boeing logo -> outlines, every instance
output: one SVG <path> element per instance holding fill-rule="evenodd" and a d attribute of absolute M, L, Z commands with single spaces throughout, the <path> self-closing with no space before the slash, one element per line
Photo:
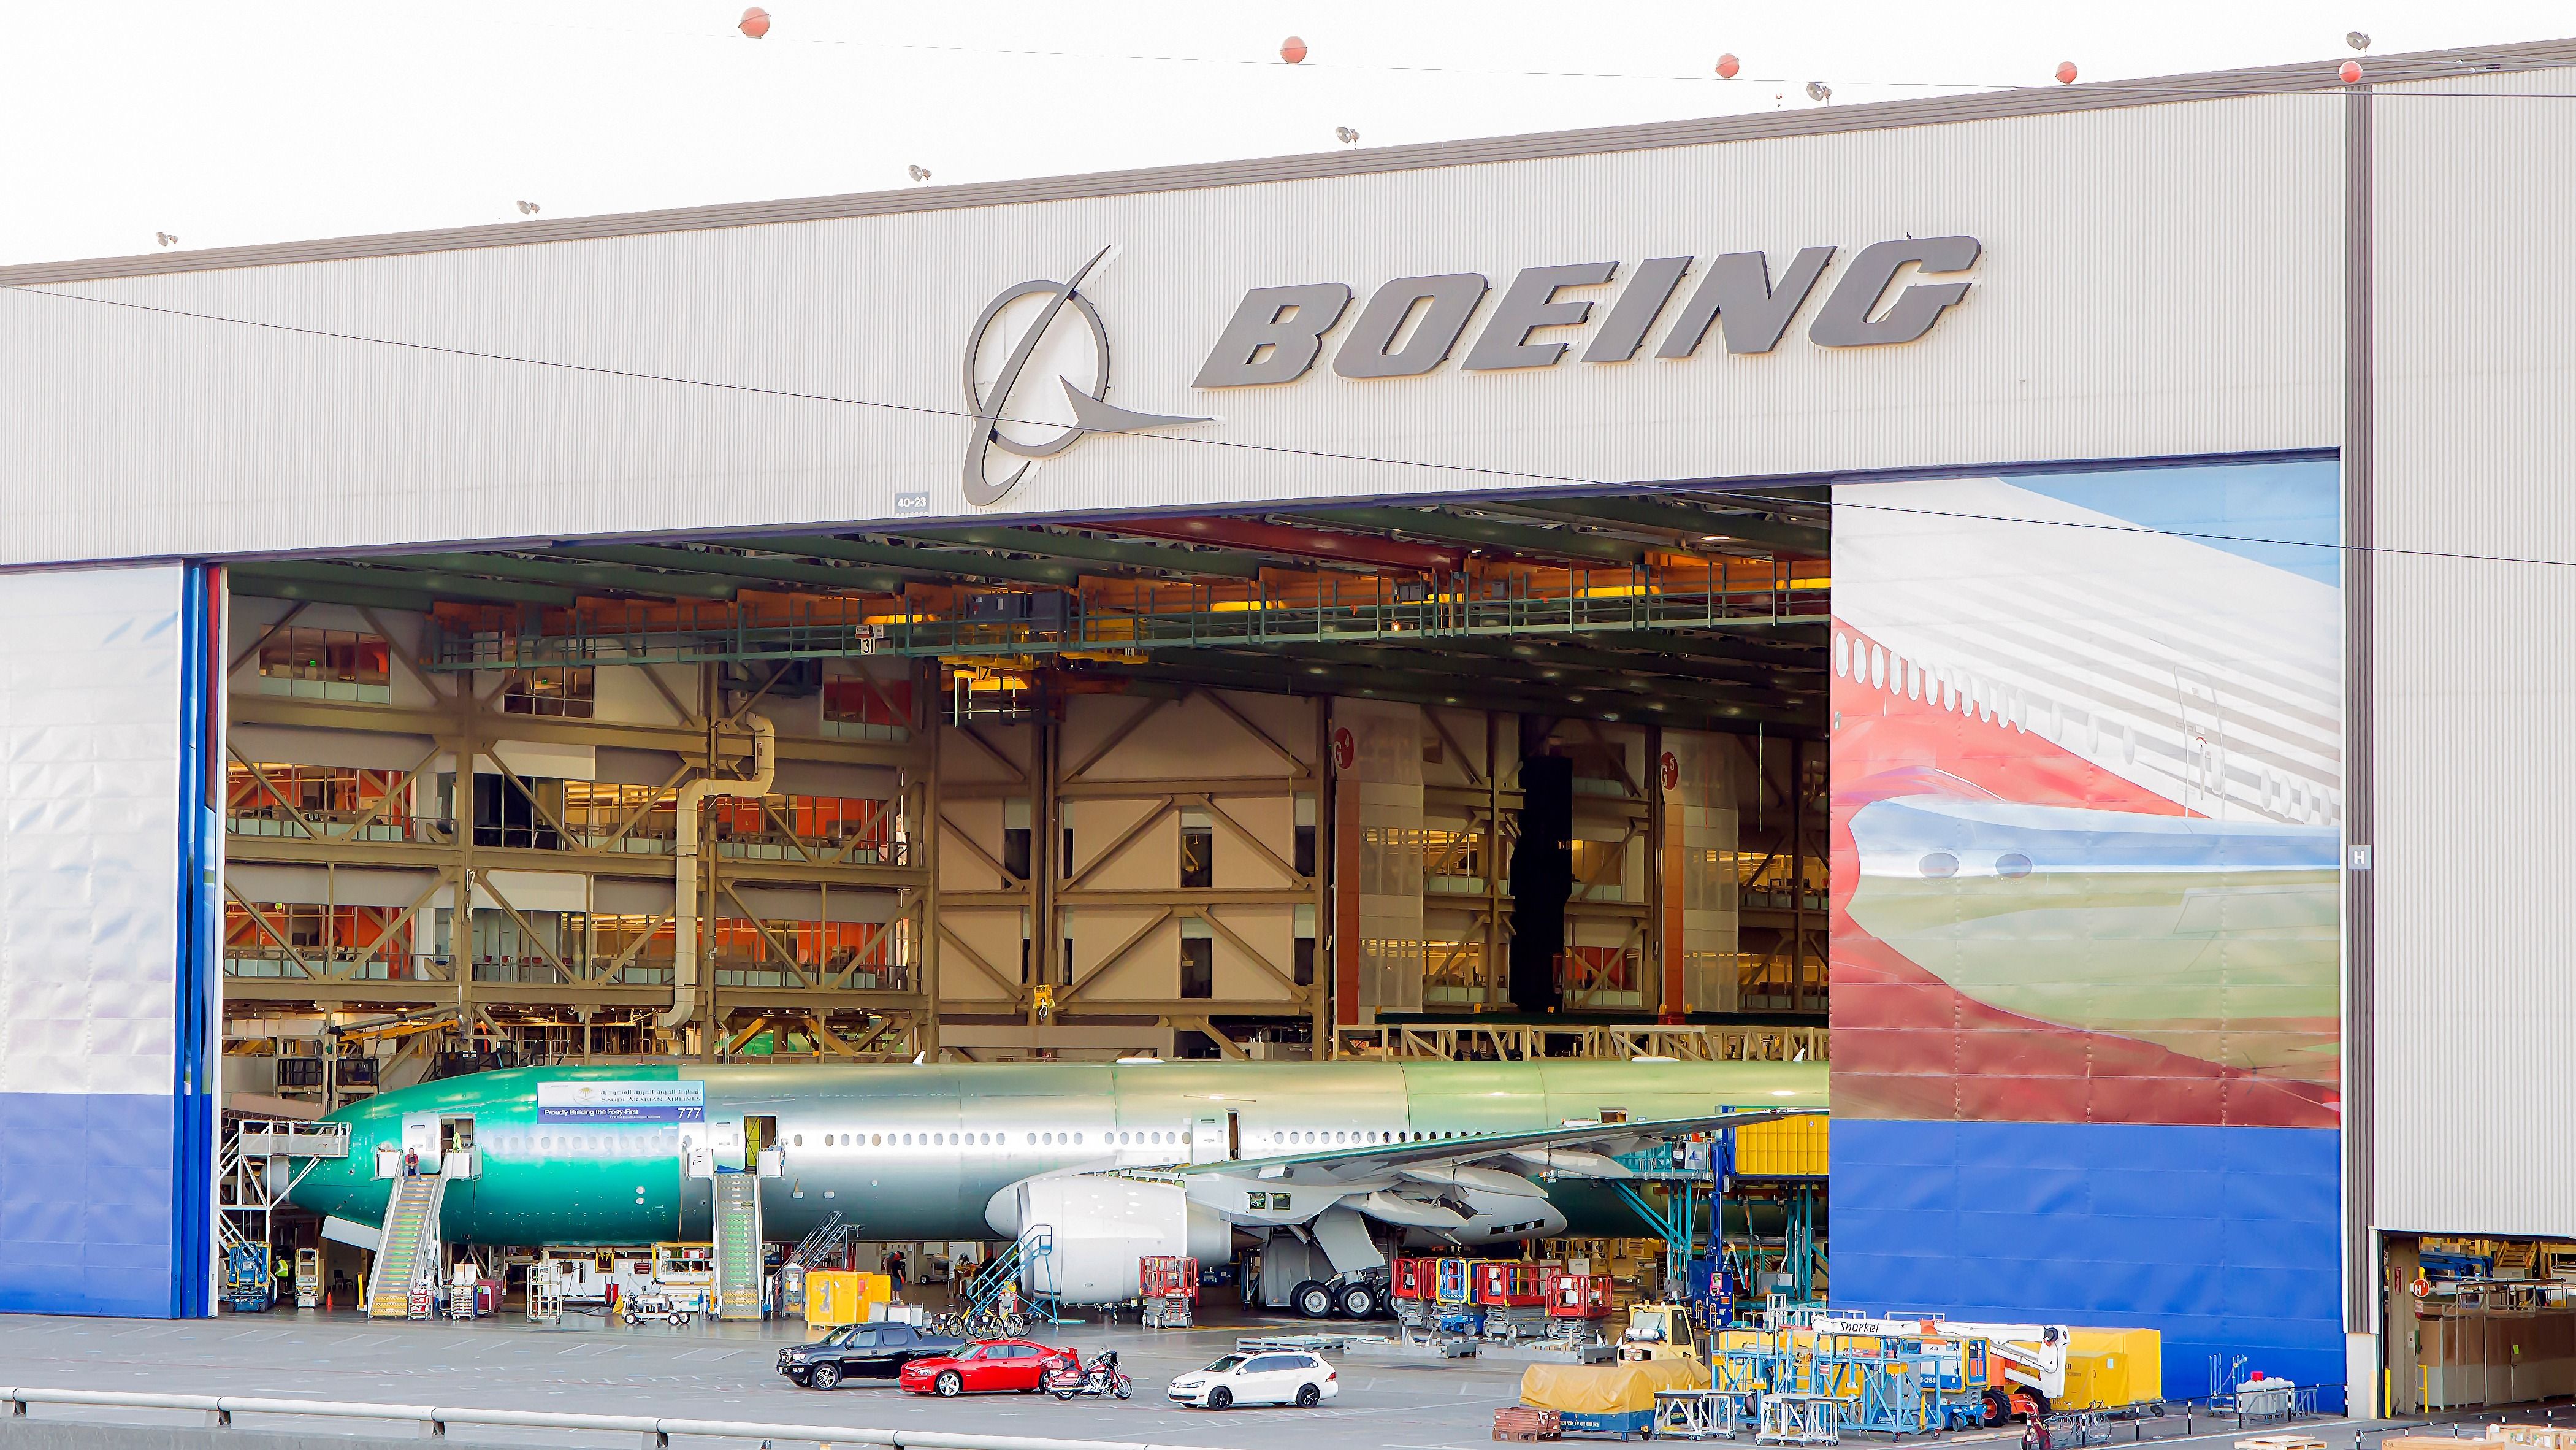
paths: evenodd
<path fill-rule="evenodd" d="M 1109 404 L 1111 354 L 1107 334 L 1097 310 L 1079 288 L 1113 258 L 1117 248 L 1105 247 L 1062 282 L 1032 279 L 1005 289 L 984 308 L 967 339 L 962 376 L 974 427 L 965 455 L 962 477 L 964 498 L 973 506 L 991 506 L 1009 494 L 1044 459 L 1062 454 L 1091 434 L 1130 432 L 1215 421 L 1212 417 L 1153 414 Z M 1061 388 L 1072 421 L 1050 421 L 1044 401 L 1012 407 L 1021 378 L 1042 355 Z M 1019 333 L 987 376 L 984 365 L 1000 340 L 992 335 L 1006 315 L 1021 321 Z M 989 455 L 996 449 L 1024 460 L 1000 478 L 992 476 Z M 1051 338 L 1069 311 L 1083 327 Z M 1085 373 L 1088 383 L 1078 383 L 1062 366 Z M 1033 297 L 1044 301 L 1014 307 Z M 1087 370 L 1080 355 L 1087 350 Z"/>
<path fill-rule="evenodd" d="M 1633 361 L 1697 264 L 1698 280 L 1664 332 L 1654 355 L 1667 361 L 1691 358 L 1715 329 L 1729 354 L 1767 354 L 1777 346 L 1832 263 L 1837 247 L 1803 247 L 1776 278 L 1761 252 L 1653 258 L 1636 266 L 1579 355 L 1585 365 Z M 1878 242 L 1856 252 L 1816 310 L 1807 337 L 1817 346 L 1840 349 L 1901 344 L 1919 339 L 1967 293 L 1982 246 L 1973 236 L 1942 236 Z M 1426 375 L 1450 358 L 1492 287 L 1484 274 L 1468 273 L 1399 277 L 1378 287 L 1334 350 L 1331 370 L 1347 379 L 1375 379 Z M 1292 383 L 1312 370 L 1355 295 L 1345 282 L 1254 288 L 1245 295 L 1193 382 L 1202 389 Z M 1612 283 L 1620 264 L 1600 262 L 1524 267 L 1501 293 L 1459 367 L 1469 371 L 1551 368 L 1575 345 L 1566 330 L 1591 322 L 1594 302 L 1580 293 Z M 1895 285 L 1913 274 L 1928 280 Z"/>

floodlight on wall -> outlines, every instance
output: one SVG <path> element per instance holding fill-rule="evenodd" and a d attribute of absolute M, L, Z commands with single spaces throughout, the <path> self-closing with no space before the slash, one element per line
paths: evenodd
<path fill-rule="evenodd" d="M 907 172 L 911 180 L 917 183 L 925 182 L 930 179 L 932 174 L 929 169 L 916 164 L 907 165 Z"/>
<path fill-rule="evenodd" d="M 1821 103 L 1829 102 L 1832 95 L 1832 89 L 1824 83 L 1811 81 L 1805 85 L 1805 93 L 1812 102 Z"/>
<path fill-rule="evenodd" d="M 163 232 L 156 231 L 155 235 L 157 245 L 164 247 L 176 246 L 180 240 L 176 235 Z"/>
<path fill-rule="evenodd" d="M 2356 51 L 2367 51 L 2372 43 L 2372 37 L 2367 33 L 2356 30 L 2347 33 L 2344 39 L 2348 47 Z"/>
<path fill-rule="evenodd" d="M 1360 134 L 1355 129 L 1345 126 L 1337 126 L 1334 131 L 1335 138 L 1346 145 L 1356 146 L 1360 139 Z"/>
<path fill-rule="evenodd" d="M 540 205 L 529 200 L 521 199 L 516 202 L 517 209 L 524 215 L 535 215 L 541 211 Z"/>

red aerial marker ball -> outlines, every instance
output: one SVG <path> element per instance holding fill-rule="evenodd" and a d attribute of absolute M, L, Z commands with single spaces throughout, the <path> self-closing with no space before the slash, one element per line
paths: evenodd
<path fill-rule="evenodd" d="M 1306 43 L 1300 38 L 1292 35 L 1283 41 L 1279 49 L 1279 54 L 1282 60 L 1291 65 L 1302 63 L 1309 53 Z"/>
<path fill-rule="evenodd" d="M 2357 61 L 2347 60 L 2339 67 L 2338 74 L 2342 82 L 2348 85 L 2357 84 L 2362 78 L 2363 68 Z"/>
<path fill-rule="evenodd" d="M 1734 79 L 1740 71 L 1740 62 L 1733 53 L 1721 54 L 1716 64 L 1715 72 L 1721 79 Z"/>
<path fill-rule="evenodd" d="M 739 30 L 748 38 L 759 39 L 767 34 L 771 25 L 771 16 L 764 10 L 756 5 L 744 11 L 738 23 Z"/>
<path fill-rule="evenodd" d="M 2062 84 L 2071 84 L 2077 79 L 2078 69 L 2072 61 L 2062 61 L 2056 68 L 2054 72 L 2055 79 Z"/>

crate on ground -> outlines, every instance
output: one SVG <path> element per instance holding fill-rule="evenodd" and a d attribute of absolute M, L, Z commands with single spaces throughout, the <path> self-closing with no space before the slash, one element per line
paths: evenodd
<path fill-rule="evenodd" d="M 2547 1425 L 2497 1423 L 2486 1426 L 2485 1439 L 2488 1443 L 2529 1447 L 2533 1450 L 2576 1450 L 2576 1428 L 2563 1428 Z"/>
<path fill-rule="evenodd" d="M 1522 1406 L 1510 1406 L 1496 1410 L 1491 1438 L 1498 1441 L 1529 1442 L 1558 1439 L 1561 1435 L 1559 1413 L 1553 1410 Z"/>

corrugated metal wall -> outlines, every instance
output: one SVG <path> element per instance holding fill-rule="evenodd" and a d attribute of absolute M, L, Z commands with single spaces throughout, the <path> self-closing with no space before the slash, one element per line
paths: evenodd
<path fill-rule="evenodd" d="M 2568 259 L 2576 206 L 2563 179 L 2576 172 L 2576 72 L 2561 70 L 2398 88 L 2377 103 L 2376 331 L 2377 568 L 2376 1115 L 2375 1223 L 2389 1229 L 2576 1236 L 2576 1143 L 2561 1119 L 2576 1022 L 2569 947 L 2570 821 L 2576 821 L 2576 752 L 2566 724 L 2576 705 L 2576 277 Z M 2470 99 L 2470 91 L 2524 93 L 2528 99 Z"/>
<path fill-rule="evenodd" d="M 205 653 L 202 577 L 174 567 L 0 574 L 0 1311 L 164 1316 L 206 1313 L 214 1114 L 203 1069 L 213 952 L 187 913 L 195 866 L 185 854 L 204 819 L 184 763 L 206 743 L 187 728 L 205 698 L 191 689 L 186 657 Z"/>
<path fill-rule="evenodd" d="M 1116 357 L 1113 400 L 1133 409 L 1223 415 L 1202 427 L 1095 439 L 1042 467 L 1000 509 L 1046 512 L 2037 460 L 2202 454 L 2331 445 L 2339 406 L 2336 113 L 2332 99 L 2275 95 L 1305 180 L 73 283 L 0 292 L 0 475 L 21 482 L 0 563 L 765 527 L 894 518 L 898 494 L 927 494 L 916 516 L 959 515 L 966 437 L 960 358 L 980 309 L 1012 283 L 1065 276 L 1105 243 L 1126 250 L 1092 285 Z M 1247 287 L 1334 279 L 1366 292 L 1395 275 L 1477 270 L 1500 288 L 1525 266 L 1763 249 L 1779 271 L 1795 248 L 1954 233 L 1983 241 L 1975 288 L 1919 343 L 1827 350 L 1805 338 L 1824 287 L 1775 353 L 1732 357 L 1713 339 L 1696 358 L 1356 381 L 1324 369 L 1286 386 L 1196 391 L 1189 383 Z"/>

